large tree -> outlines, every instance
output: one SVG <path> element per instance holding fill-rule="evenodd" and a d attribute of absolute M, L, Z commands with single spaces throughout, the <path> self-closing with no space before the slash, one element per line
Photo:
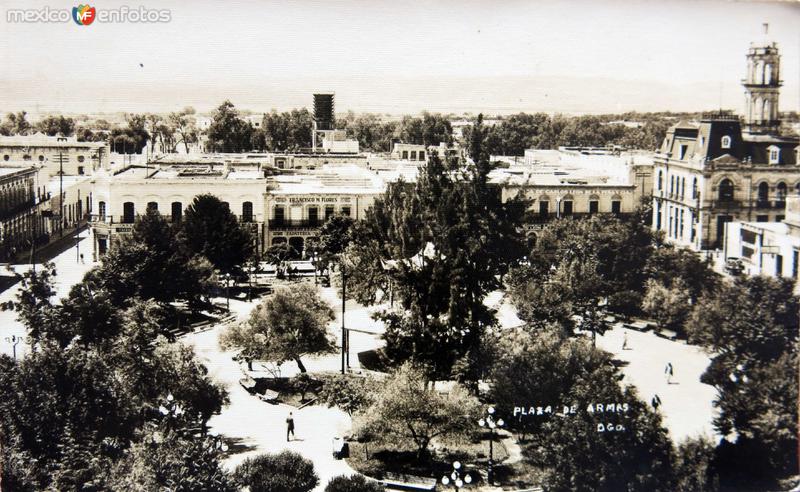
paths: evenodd
<path fill-rule="evenodd" d="M 214 152 L 245 152 L 251 149 L 253 127 L 249 123 L 240 117 L 238 112 L 230 101 L 226 100 L 213 112 L 212 121 L 207 131 L 208 139 L 207 146 L 209 151 Z"/>
<path fill-rule="evenodd" d="M 746 469 L 752 478 L 762 475 L 774 476 L 796 471 L 794 458 L 797 447 L 797 352 L 800 301 L 793 293 L 794 283 L 788 279 L 774 279 L 766 277 L 741 277 L 733 283 L 720 285 L 715 292 L 704 294 L 695 307 L 687 325 L 689 340 L 707 347 L 714 355 L 711 363 L 702 377 L 703 381 L 714 386 L 719 392 L 714 404 L 720 411 L 713 423 L 723 436 L 734 432 L 737 437 L 733 453 L 752 457 L 746 460 L 750 465 Z M 730 458 L 731 472 L 739 473 L 746 470 L 734 464 L 736 459 Z"/>
<path fill-rule="evenodd" d="M 320 297 L 317 289 L 311 285 L 303 283 L 276 289 L 275 293 L 254 309 L 248 321 L 242 325 L 234 326 L 222 335 L 221 340 L 224 347 L 239 348 L 246 359 L 259 359 L 282 363 L 290 360 L 296 362 L 301 372 L 307 372 L 301 360 L 302 355 L 324 353 L 333 350 L 333 343 L 327 332 L 327 324 L 334 319 L 334 312 L 328 303 Z"/>
<path fill-rule="evenodd" d="M 252 253 L 253 247 L 253 239 L 249 233 L 243 229 L 227 205 L 211 194 L 197 195 L 185 211 L 180 234 L 181 241 L 189 251 L 207 258 L 214 266 L 224 272 L 231 272 L 242 265 Z"/>
<path fill-rule="evenodd" d="M 367 434 L 382 442 L 412 441 L 417 446 L 417 459 L 422 460 L 427 459 L 431 442 L 435 439 L 459 440 L 471 436 L 475 429 L 479 414 L 479 402 L 462 387 L 455 385 L 445 394 L 441 394 L 429 385 L 424 370 L 410 363 L 406 363 L 397 369 L 384 383 L 374 398 L 374 403 L 359 416 L 357 423 L 358 432 Z"/>
<path fill-rule="evenodd" d="M 67 136 L 72 136 L 75 131 L 75 121 L 73 118 L 65 117 L 61 115 L 55 116 L 51 115 L 40 120 L 36 125 L 36 130 L 50 136 L 54 136 L 58 135 Z"/>
<path fill-rule="evenodd" d="M 382 199 L 377 200 L 364 219 L 354 227 L 351 246 L 347 251 L 348 293 L 359 300 L 374 303 L 385 298 L 390 289 L 399 303 L 397 311 L 384 311 L 382 316 L 386 324 L 387 355 L 397 364 L 412 359 L 427 366 L 435 378 L 450 377 L 454 363 L 479 351 L 482 331 L 494 323 L 494 317 L 483 301 L 486 294 L 500 286 L 499 276 L 507 269 L 514 251 L 520 251 L 516 246 L 521 240 L 521 207 L 512 202 L 501 202 L 498 190 L 488 182 L 489 165 L 486 159 L 466 165 L 455 159 L 445 161 L 431 155 L 413 187 L 401 182 L 390 185 Z M 473 372 L 464 378 L 477 381 L 479 368 L 461 366 Z"/>
<path fill-rule="evenodd" d="M 189 151 L 189 144 L 198 142 L 198 130 L 196 126 L 195 109 L 192 107 L 185 107 L 182 111 L 170 113 L 167 118 L 168 123 L 173 132 L 178 136 L 175 140 L 176 145 L 183 143 L 185 151 L 188 155 Z"/>

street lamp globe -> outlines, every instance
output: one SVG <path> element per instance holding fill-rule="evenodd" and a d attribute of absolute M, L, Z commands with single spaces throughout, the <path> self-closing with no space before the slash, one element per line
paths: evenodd
<path fill-rule="evenodd" d="M 441 480 L 444 485 L 448 485 L 450 482 L 450 481 L 449 477 L 445 476 L 443 476 Z"/>
<path fill-rule="evenodd" d="M 461 467 L 461 463 L 459 461 L 455 461 L 453 464 L 453 468 L 456 470 L 459 470 Z"/>
<path fill-rule="evenodd" d="M 491 415 L 493 415 L 495 412 L 495 408 L 493 406 L 489 406 L 491 407 L 488 407 L 487 412 Z"/>
<path fill-rule="evenodd" d="M 472 476 L 468 474 L 464 477 L 464 482 L 468 484 L 472 482 Z"/>

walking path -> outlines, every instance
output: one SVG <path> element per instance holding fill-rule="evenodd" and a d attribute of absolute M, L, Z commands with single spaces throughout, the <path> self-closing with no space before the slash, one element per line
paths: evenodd
<path fill-rule="evenodd" d="M 208 422 L 210 431 L 224 437 L 230 448 L 229 455 L 223 464 L 231 470 L 248 457 L 263 453 L 275 453 L 287 449 L 296 451 L 312 461 L 320 480 L 317 490 L 323 490 L 331 478 L 337 475 L 350 475 L 355 473 L 344 460 L 335 460 L 332 455 L 334 437 L 348 435 L 352 425 L 350 417 L 338 409 L 317 405 L 311 405 L 299 410 L 287 405 L 266 403 L 251 395 L 238 382 L 246 373 L 257 377 L 266 375 L 266 371 L 259 371 L 259 363 L 254 364 L 255 371 L 247 372 L 245 364 L 239 364 L 232 359 L 235 353 L 222 351 L 217 340 L 224 327 L 218 325 L 207 331 L 189 334 L 182 338 L 183 342 L 194 346 L 196 353 L 208 368 L 210 377 L 225 386 L 229 392 L 230 404 Z M 370 312 L 374 310 L 348 303 L 346 320 L 350 326 L 370 330 L 381 330 L 381 325 L 370 318 Z M 341 357 L 338 353 L 319 357 L 307 357 L 302 359 L 310 372 L 333 371 L 340 369 Z M 351 366 L 358 368 L 356 352 L 376 347 L 376 336 L 354 332 L 351 336 Z M 323 289 L 323 296 L 339 309 L 336 320 L 329 325 L 329 332 L 335 334 L 339 343 L 341 304 L 332 288 Z M 258 301 L 246 302 L 231 300 L 231 310 L 236 313 L 238 321 L 245 320 Z M 291 410 L 294 416 L 296 439 L 287 443 L 285 419 Z M 280 366 L 280 376 L 291 376 L 297 373 L 296 363 L 290 362 Z"/>
<path fill-rule="evenodd" d="M 81 239 L 79 243 L 61 252 L 51 260 L 56 266 L 55 288 L 56 294 L 52 300 L 55 301 L 68 295 L 71 288 L 82 280 L 84 275 L 96 264 L 92 260 L 92 239 L 90 230 L 85 230 L 80 233 Z M 16 311 L 0 311 L 0 353 L 12 355 L 14 350 L 11 336 L 24 337 L 27 333 L 22 324 L 18 321 Z M 21 282 L 18 282 L 0 294 L 0 302 L 14 301 L 21 288 Z M 21 274 L 31 269 L 31 264 L 16 264 L 11 266 L 15 272 Z M 23 355 L 28 351 L 27 343 L 18 343 L 16 347 L 17 358 Z M 84 263 L 79 262 L 78 247 L 84 255 Z M 41 264 L 37 264 L 36 269 L 41 268 Z"/>

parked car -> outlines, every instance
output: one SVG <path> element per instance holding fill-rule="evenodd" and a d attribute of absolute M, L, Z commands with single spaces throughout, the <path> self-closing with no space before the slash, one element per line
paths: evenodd
<path fill-rule="evenodd" d="M 724 268 L 726 272 L 732 275 L 739 275 L 743 273 L 744 269 L 744 265 L 741 259 L 734 257 L 730 257 L 726 259 Z"/>

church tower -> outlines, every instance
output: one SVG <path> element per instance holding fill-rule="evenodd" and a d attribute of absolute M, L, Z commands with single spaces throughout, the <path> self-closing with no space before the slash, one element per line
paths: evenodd
<path fill-rule="evenodd" d="M 747 76 L 743 83 L 745 89 L 747 109 L 745 122 L 747 131 L 751 133 L 768 133 L 777 134 L 780 123 L 779 118 L 779 91 L 782 84 L 780 77 L 780 58 L 776 42 L 752 43 L 747 55 Z M 764 24 L 765 36 L 768 31 L 768 24 Z"/>

